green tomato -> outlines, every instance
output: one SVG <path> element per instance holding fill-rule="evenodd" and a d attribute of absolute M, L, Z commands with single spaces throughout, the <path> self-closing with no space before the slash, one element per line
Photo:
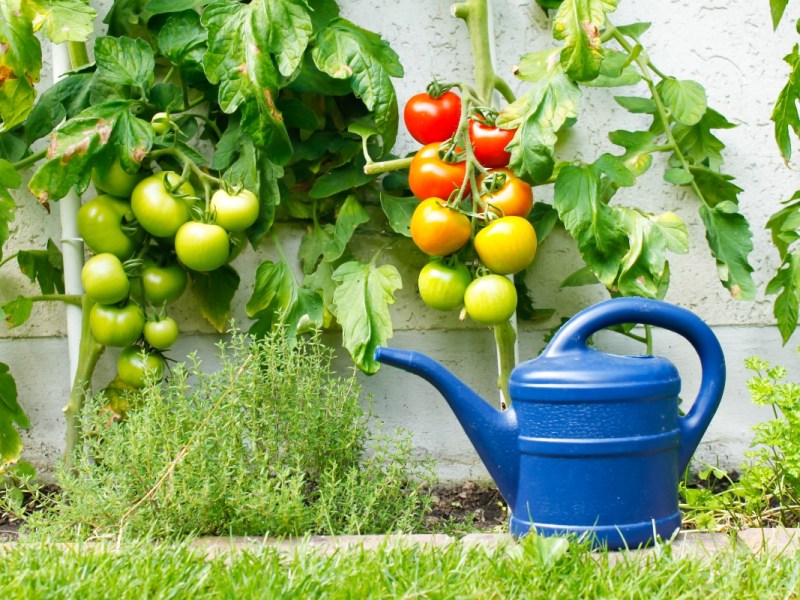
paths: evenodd
<path fill-rule="evenodd" d="M 179 334 L 179 330 L 176 321 L 170 317 L 165 317 L 156 321 L 146 321 L 144 328 L 144 337 L 148 344 L 154 348 L 160 350 L 165 350 L 172 346 L 178 338 Z"/>
<path fill-rule="evenodd" d="M 517 300 L 516 290 L 512 282 L 506 277 L 494 274 L 490 274 L 473 280 L 466 289 L 464 300 L 466 310 L 471 319 L 478 323 L 486 325 L 496 325 L 504 322 L 511 318 L 516 310 Z"/>
<path fill-rule="evenodd" d="M 81 272 L 81 279 L 86 294 L 93 300 L 101 304 L 116 304 L 128 297 L 130 290 L 130 281 L 119 258 L 109 253 L 103 253 L 90 258 L 85 264 Z"/>
<path fill-rule="evenodd" d="M 109 195 L 100 195 L 81 206 L 78 212 L 77 219 L 78 230 L 86 245 L 96 254 L 107 253 L 113 254 L 122 260 L 130 258 L 133 254 L 143 243 L 145 234 L 141 227 L 136 227 L 133 234 L 126 233 L 123 229 L 123 225 L 131 227 L 128 223 L 136 220 L 129 203 Z"/>
<path fill-rule="evenodd" d="M 141 277 L 134 280 L 131 294 L 138 300 L 142 299 L 154 306 L 160 306 L 174 302 L 182 295 L 186 288 L 188 279 L 185 271 L 177 261 L 171 261 L 161 264 L 150 259 L 146 259 L 142 270 Z"/>
<path fill-rule="evenodd" d="M 154 353 L 146 353 L 141 347 L 130 345 L 122 350 L 117 361 L 118 378 L 133 387 L 141 389 L 150 378 L 157 381 L 162 378 L 165 366 L 164 358 L 160 354 Z"/>
<path fill-rule="evenodd" d="M 437 310 L 448 311 L 458 308 L 463 302 L 465 292 L 472 279 L 469 270 L 464 264 L 457 261 L 451 267 L 441 261 L 435 260 L 426 264 L 420 272 L 418 279 L 418 285 L 421 296 L 426 305 Z"/>
<path fill-rule="evenodd" d="M 161 135 L 168 130 L 169 126 L 169 116 L 164 112 L 157 112 L 151 119 L 151 125 L 153 130 L 156 135 Z"/>
<path fill-rule="evenodd" d="M 220 225 L 195 222 L 188 222 L 179 229 L 175 237 L 175 250 L 180 261 L 188 268 L 196 271 L 205 272 L 212 271 L 226 264 L 229 254 L 229 240 L 227 232 Z"/>
<path fill-rule="evenodd" d="M 90 328 L 97 342 L 106 346 L 123 347 L 128 346 L 135 342 L 142 334 L 145 322 L 145 317 L 143 311 L 137 304 L 131 302 L 122 307 L 96 304 L 92 308 L 90 314 Z"/>
<path fill-rule="evenodd" d="M 129 198 L 133 190 L 140 178 L 140 174 L 131 174 L 124 170 L 119 161 L 119 159 L 115 159 L 106 172 L 102 173 L 96 170 L 92 170 L 92 180 L 97 190 L 119 198 Z"/>
<path fill-rule="evenodd" d="M 169 191 L 166 184 L 171 188 L 180 181 L 180 175 L 173 172 L 159 172 L 144 179 L 134 188 L 131 197 L 131 206 L 134 214 L 142 227 L 153 236 L 160 237 L 169 237 L 174 236 L 180 227 L 191 218 L 191 209 L 195 202 L 194 189 L 188 182 L 181 183 L 175 195 Z"/>
<path fill-rule="evenodd" d="M 238 194 L 228 194 L 224 189 L 219 189 L 211 196 L 210 205 L 215 214 L 215 223 L 230 232 L 236 232 L 245 230 L 255 222 L 259 213 L 259 201 L 254 193 L 246 189 L 242 189 Z"/>

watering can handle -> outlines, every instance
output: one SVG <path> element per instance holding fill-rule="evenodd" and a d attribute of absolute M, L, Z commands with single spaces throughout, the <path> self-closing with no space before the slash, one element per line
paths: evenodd
<path fill-rule="evenodd" d="M 606 327 L 628 323 L 639 323 L 661 327 L 680 334 L 690 342 L 699 356 L 702 369 L 702 379 L 698 395 L 688 413 L 679 420 L 680 435 L 679 463 L 680 471 L 684 470 L 707 428 L 721 400 L 725 379 L 725 362 L 721 346 L 711 329 L 698 317 L 690 311 L 661 301 L 635 297 L 612 299 L 599 303 L 580 312 L 573 317 L 556 333 L 544 353 L 549 356 L 585 349 L 590 336 Z"/>

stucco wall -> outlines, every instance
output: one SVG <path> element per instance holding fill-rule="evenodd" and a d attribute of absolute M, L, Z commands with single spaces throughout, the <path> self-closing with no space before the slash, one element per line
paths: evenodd
<path fill-rule="evenodd" d="M 756 248 L 751 257 L 760 294 L 755 302 L 734 302 L 717 279 L 715 266 L 706 246 L 695 199 L 661 180 L 663 169 L 657 163 L 635 188 L 621 190 L 615 201 L 659 212 L 672 209 L 685 220 L 691 236 L 690 254 L 671 257 L 672 279 L 668 300 L 695 311 L 713 327 L 725 349 L 730 374 L 723 404 L 697 456 L 701 459 L 735 466 L 742 458 L 752 424 L 768 414 L 749 405 L 743 359 L 755 353 L 793 368 L 797 363 L 795 338 L 783 348 L 771 315 L 773 301 L 762 293 L 778 262 L 764 227 L 769 214 L 800 185 L 795 173 L 784 166 L 774 142 L 769 114 L 787 71 L 782 59 L 795 41 L 793 18 L 787 18 L 777 33 L 772 33 L 768 5 L 740 0 L 713 0 L 704 2 L 623 0 L 613 19 L 616 24 L 648 20 L 654 24 L 643 39 L 653 61 L 666 72 L 685 79 L 695 79 L 706 87 L 709 103 L 739 127 L 717 132 L 726 145 L 726 170 L 745 191 L 740 195 L 741 209 L 752 225 Z M 382 34 L 398 52 L 407 74 L 396 83 L 401 103 L 434 77 L 447 80 L 471 79 L 469 45 L 463 23 L 450 17 L 450 1 L 410 0 L 392 4 L 379 0 L 340 0 L 344 14 L 361 25 Z M 33 428 L 25 434 L 27 457 L 41 465 L 52 464 L 64 440 L 60 410 L 68 391 L 63 309 L 38 307 L 32 322 L 12 331 L 0 330 L 0 360 L 10 365 L 20 387 L 20 401 L 31 417 Z M 494 399 L 495 361 L 492 335 L 488 330 L 459 323 L 454 315 L 432 314 L 418 299 L 413 282 L 425 258 L 401 241 L 386 256 L 401 269 L 405 285 L 393 310 L 394 346 L 421 350 L 443 362 L 489 399 Z M 420 449 L 437 456 L 443 478 L 483 476 L 476 457 L 442 399 L 429 385 L 389 368 L 364 381 L 365 390 L 373 395 L 376 412 L 392 426 L 411 428 Z M 557 307 L 559 316 L 567 316 L 606 295 L 599 287 L 559 289 L 557 284 L 581 264 L 571 242 L 557 230 L 542 246 L 527 279 L 539 307 Z M 579 121 L 562 145 L 563 154 L 591 161 L 604 151 L 616 151 L 603 134 L 611 130 L 644 128 L 646 121 L 619 108 L 612 98 L 617 94 L 633 95 L 640 89 L 590 89 L 583 97 Z M 548 19 L 532 0 L 493 0 L 497 71 L 508 78 L 520 54 L 552 47 Z M 39 247 L 48 237 L 59 238 L 57 208 L 47 217 L 31 196 L 17 196 L 19 207 L 9 249 Z M 214 336 L 197 315 L 190 297 L 180 302 L 175 316 L 186 335 L 171 354 L 178 358 L 199 347 L 212 365 Z M 696 392 L 698 365 L 689 346 L 669 333 L 658 333 L 654 350 L 676 362 L 684 378 L 686 399 Z M 270 254 L 269 246 L 236 259 L 244 280 L 237 297 L 237 318 L 244 324 L 243 305 L 250 291 L 248 280 L 257 262 Z M 558 320 L 521 327 L 520 356 L 526 360 L 541 350 L 543 333 Z M 13 268 L 0 269 L 2 299 L 30 289 Z M 113 373 L 113 350 L 100 363 L 98 378 L 103 381 Z M 412 150 L 415 144 L 401 131 L 398 151 Z M 551 201 L 552 187 L 536 189 L 539 200 Z M 624 350 L 622 341 L 608 335 L 609 349 Z M 338 365 L 347 369 L 346 352 L 341 349 Z M 109 2 L 94 2 L 102 13 Z M 284 231 L 287 242 L 297 237 Z"/>

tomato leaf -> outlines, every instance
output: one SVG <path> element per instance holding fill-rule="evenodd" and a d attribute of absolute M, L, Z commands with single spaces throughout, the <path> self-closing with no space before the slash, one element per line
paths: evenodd
<path fill-rule="evenodd" d="M 627 236 L 621 227 L 611 208 L 599 200 L 599 179 L 594 169 L 590 166 L 582 167 L 569 165 L 560 170 L 554 189 L 554 205 L 564 226 L 576 242 L 586 264 L 606 287 L 611 289 L 615 286 L 619 268 L 628 250 Z"/>
<path fill-rule="evenodd" d="M 385 192 L 381 192 L 380 197 L 381 206 L 388 220 L 389 225 L 393 231 L 407 237 L 411 238 L 410 227 L 410 221 L 414 211 L 419 204 L 419 200 L 414 197 L 400 197 L 389 194 Z"/>
<path fill-rule="evenodd" d="M 374 180 L 377 176 L 364 173 L 365 160 L 362 156 L 358 156 L 351 162 L 343 166 L 326 173 L 318 178 L 309 192 L 309 197 L 313 199 L 318 199 L 327 198 L 335 195 L 367 184 Z"/>
<path fill-rule="evenodd" d="M 21 325 L 27 321 L 31 314 L 33 303 L 31 299 L 23 296 L 18 296 L 17 298 L 4 304 L 0 309 L 4 313 L 7 326 L 13 328 Z"/>
<path fill-rule="evenodd" d="M 312 55 L 315 65 L 323 72 L 336 79 L 348 81 L 351 89 L 374 115 L 376 126 L 382 138 L 383 147 L 388 150 L 394 145 L 397 133 L 399 115 L 396 93 L 390 77 L 402 77 L 404 73 L 397 55 L 379 35 L 365 30 L 342 18 L 336 18 L 316 35 L 313 44 Z"/>
<path fill-rule="evenodd" d="M 773 27 L 776 30 L 782 18 L 789 0 L 769 0 Z"/>
<path fill-rule="evenodd" d="M 240 282 L 240 276 L 231 266 L 227 265 L 208 273 L 202 273 L 192 272 L 192 293 L 198 303 L 202 316 L 220 333 L 226 329 L 231 311 L 231 303 Z"/>
<path fill-rule="evenodd" d="M 30 144 L 48 134 L 65 119 L 71 118 L 89 106 L 89 95 L 90 87 L 93 77 L 92 73 L 74 73 L 54 84 L 44 92 L 25 121 L 25 135 L 28 142 Z"/>
<path fill-rule="evenodd" d="M 154 82 L 155 61 L 152 49 L 144 40 L 125 37 L 116 37 L 105 36 L 97 38 L 95 45 L 95 54 L 98 77 L 105 81 L 122 85 L 137 86 L 148 92 Z"/>
<path fill-rule="evenodd" d="M 0 45 L 4 50 L 0 55 L 0 132 L 11 129 L 25 120 L 33 106 L 35 95 L 34 84 L 38 82 L 42 63 L 41 47 L 38 39 L 33 33 L 33 25 L 30 13 L 23 9 L 21 0 L 0 0 Z"/>
<path fill-rule="evenodd" d="M 48 239 L 46 250 L 24 250 L 18 252 L 17 261 L 21 272 L 29 278 L 31 282 L 37 282 L 43 294 L 64 293 L 64 270 L 62 253 L 52 239 Z"/>
<path fill-rule="evenodd" d="M 626 166 L 623 160 L 618 157 L 608 153 L 604 153 L 594 161 L 594 165 L 613 182 L 619 186 L 628 187 L 635 185 L 636 179 L 629 169 Z"/>
<path fill-rule="evenodd" d="M 128 172 L 136 172 L 154 144 L 154 132 L 150 123 L 137 117 L 129 110 L 124 110 L 119 113 L 112 131 L 112 140 L 122 167 Z M 199 156 L 199 164 L 204 164 L 203 156 Z"/>
<path fill-rule="evenodd" d="M 4 159 L 11 162 L 15 162 L 25 156 L 28 151 L 28 145 L 18 136 L 10 132 L 0 132 L 0 158 Z M 0 125 L 0 130 L 3 128 Z"/>
<path fill-rule="evenodd" d="M 624 35 L 632 38 L 638 41 L 638 40 L 650 27 L 652 23 L 646 22 L 639 22 L 635 23 L 615 26 L 617 30 Z"/>
<path fill-rule="evenodd" d="M 4 187 L 0 187 L 0 260 L 3 256 L 2 248 L 10 233 L 9 225 L 14 219 L 15 215 L 16 205 L 10 193 Z"/>
<path fill-rule="evenodd" d="M 774 304 L 773 311 L 784 345 L 788 342 L 797 327 L 798 321 L 798 309 L 800 305 L 800 287 L 798 283 L 800 279 L 800 252 L 786 253 L 780 267 L 767 286 L 766 294 L 778 294 Z"/>
<path fill-rule="evenodd" d="M 730 122 L 722 115 L 713 109 L 708 108 L 702 118 L 694 125 L 688 126 L 677 122 L 672 129 L 673 136 L 683 155 L 697 165 L 704 165 L 713 170 L 719 170 L 723 161 L 721 152 L 725 147 L 724 143 L 712 133 L 712 129 L 727 129 L 737 126 Z"/>
<path fill-rule="evenodd" d="M 56 44 L 69 41 L 80 42 L 86 41 L 93 32 L 96 12 L 90 5 L 88 0 L 36 0 L 26 3 L 26 9 L 34 13 L 33 21 L 36 25 L 37 30 L 42 29 L 50 40 Z"/>
<path fill-rule="evenodd" d="M 659 82 L 657 88 L 670 111 L 672 117 L 679 123 L 690 126 L 698 123 L 705 113 L 707 108 L 707 100 L 705 90 L 699 83 L 689 80 L 681 80 L 669 78 Z"/>
<path fill-rule="evenodd" d="M 270 162 L 267 158 L 262 156 L 263 152 L 259 150 L 256 154 L 258 167 L 258 181 L 257 185 L 259 202 L 259 214 L 257 220 L 246 232 L 251 245 L 255 248 L 271 228 L 274 221 L 276 210 L 281 201 L 279 181 L 283 174 L 283 168 Z"/>
<path fill-rule="evenodd" d="M 722 201 L 715 205 L 704 205 L 700 207 L 700 215 L 706 228 L 706 237 L 712 253 L 716 260 L 719 279 L 735 299 L 754 300 L 756 293 L 756 289 L 752 277 L 753 268 L 748 261 L 748 255 L 753 250 L 752 235 L 747 220 L 738 210 L 738 205 L 730 201 Z"/>
<path fill-rule="evenodd" d="M 585 85 L 595 87 L 617 87 L 633 85 L 637 83 L 641 80 L 641 76 L 638 71 L 633 65 L 629 64 L 634 54 L 628 54 L 627 52 L 611 51 L 605 50 L 603 56 L 598 75 L 593 79 L 582 83 Z M 638 46 L 640 52 L 642 46 Z"/>
<path fill-rule="evenodd" d="M 561 63 L 567 76 L 574 81 L 590 81 L 598 76 L 603 56 L 602 51 L 600 29 L 605 23 L 605 15 L 616 10 L 617 0 L 563 0 L 553 20 L 553 34 L 556 40 L 564 40 L 565 44 L 561 52 Z"/>
<path fill-rule="evenodd" d="M 251 332 L 266 333 L 276 324 L 282 321 L 282 317 L 291 309 L 297 298 L 298 285 L 291 267 L 283 261 L 279 262 L 265 261 L 258 266 L 256 271 L 253 291 L 245 306 L 248 316 L 256 320 L 251 328 Z"/>
<path fill-rule="evenodd" d="M 344 252 L 346 246 L 352 237 L 359 225 L 369 222 L 370 218 L 368 214 L 354 195 L 349 195 L 339 210 L 336 221 L 332 238 L 325 248 L 323 259 L 331 263 L 341 257 Z"/>
<path fill-rule="evenodd" d="M 650 98 L 645 98 L 634 96 L 615 96 L 614 99 L 618 104 L 627 110 L 632 113 L 638 113 L 655 114 L 657 111 L 657 107 L 654 101 Z"/>
<path fill-rule="evenodd" d="M 790 246 L 800 238 L 800 201 L 800 191 L 796 191 L 790 199 L 781 202 L 786 206 L 772 214 L 766 225 L 766 229 L 770 229 L 772 240 L 779 252 L 781 259 L 785 259 Z"/>
<path fill-rule="evenodd" d="M 190 9 L 198 9 L 210 4 L 212 0 L 149 0 L 146 5 L 146 11 L 153 15 L 186 11 Z"/>
<path fill-rule="evenodd" d="M 402 287 L 402 282 L 396 267 L 387 264 L 377 267 L 373 264 L 363 264 L 354 260 L 343 264 L 334 271 L 332 278 L 338 285 L 334 293 L 332 311 L 343 328 L 343 343 L 354 361 L 363 372 L 370 374 L 377 372 L 379 365 L 374 359 L 374 352 L 377 346 L 385 343 L 393 334 L 389 306 L 395 302 L 394 292 Z"/>
<path fill-rule="evenodd" d="M 577 117 L 577 107 L 580 95 L 580 91 L 576 85 L 566 77 L 560 66 L 556 63 L 547 75 L 534 84 L 529 92 L 508 106 L 498 121 L 498 125 L 510 128 L 518 127 L 517 132 L 507 148 L 511 152 L 510 166 L 519 177 L 533 184 L 543 183 L 551 176 L 554 166 L 554 147 L 557 140 L 557 133 L 569 119 Z"/>
<path fill-rule="evenodd" d="M 22 440 L 13 425 L 24 428 L 30 428 L 30 421 L 17 402 L 18 394 L 16 384 L 10 373 L 9 367 L 4 363 L 0 362 L 0 474 L 2 474 L 2 467 L 6 464 L 18 460 L 22 450 Z"/>
<path fill-rule="evenodd" d="M 157 41 L 160 52 L 176 65 L 180 65 L 187 55 L 204 47 L 207 40 L 207 31 L 201 26 L 200 15 L 194 10 L 187 10 L 170 16 L 159 31 Z"/>
<path fill-rule="evenodd" d="M 334 236 L 335 228 L 333 224 L 326 223 L 321 225 L 317 223 L 307 232 L 302 237 L 298 254 L 300 260 L 305 274 L 309 274 L 315 271 L 320 260 L 323 256 L 327 247 L 332 241 Z"/>
<path fill-rule="evenodd" d="M 800 54 L 797 43 L 789 55 L 784 57 L 784 61 L 788 63 L 791 69 L 787 82 L 779 94 L 771 118 L 775 125 L 775 138 L 784 159 L 788 161 L 791 157 L 792 151 L 791 145 L 790 130 L 800 137 L 800 116 L 798 112 L 797 103 L 800 98 Z"/>

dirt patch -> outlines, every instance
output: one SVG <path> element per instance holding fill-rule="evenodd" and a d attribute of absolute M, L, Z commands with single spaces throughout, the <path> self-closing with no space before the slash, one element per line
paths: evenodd
<path fill-rule="evenodd" d="M 21 515 L 27 515 L 40 510 L 45 510 L 52 505 L 54 500 L 60 492 L 60 487 L 48 484 L 41 487 L 34 493 L 25 492 Z M 5 511 L 1 508 L 3 504 L 0 504 L 0 543 L 8 542 L 17 540 L 19 536 L 19 531 L 24 522 L 24 518 Z"/>
<path fill-rule="evenodd" d="M 459 484 L 437 487 L 432 491 L 433 507 L 425 522 L 430 533 L 465 530 L 494 531 L 505 527 L 508 520 L 508 512 L 506 504 L 496 487 L 489 485 L 472 482 L 466 482 Z"/>

